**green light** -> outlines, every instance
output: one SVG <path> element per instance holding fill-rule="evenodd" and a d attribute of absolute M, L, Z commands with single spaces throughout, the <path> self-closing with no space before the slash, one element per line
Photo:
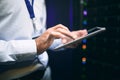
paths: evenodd
<path fill-rule="evenodd" d="M 87 6 L 87 3 L 85 2 L 82 4 L 85 6 Z"/>

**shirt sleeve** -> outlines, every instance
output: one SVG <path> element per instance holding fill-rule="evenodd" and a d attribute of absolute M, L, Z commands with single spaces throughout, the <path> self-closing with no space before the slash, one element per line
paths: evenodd
<path fill-rule="evenodd" d="M 36 48 L 36 44 L 34 40 L 16 40 L 6 41 L 0 40 L 0 62 L 14 61 L 18 61 L 31 60 L 35 58 L 36 56 L 37 51 Z"/>

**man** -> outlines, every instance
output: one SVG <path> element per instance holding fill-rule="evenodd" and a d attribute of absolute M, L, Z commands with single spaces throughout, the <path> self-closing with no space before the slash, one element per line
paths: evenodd
<path fill-rule="evenodd" d="M 34 78 L 36 78 L 36 76 L 32 76 L 31 74 L 37 71 L 41 72 L 40 73 L 38 77 L 40 77 L 39 79 L 44 78 L 43 80 L 50 80 L 47 78 L 42 76 L 49 76 L 49 74 L 45 74 L 48 72 L 49 72 L 49 68 L 47 68 L 48 59 L 48 55 L 47 54 L 46 49 L 50 48 L 51 49 L 60 44 L 68 42 L 70 40 L 75 39 L 79 37 L 85 36 L 87 33 L 87 31 L 86 30 L 82 30 L 78 31 L 70 32 L 68 28 L 63 25 L 59 24 L 53 27 L 46 30 L 45 26 L 46 22 L 46 16 L 44 0 L 19 0 L 0 0 L 0 80 L 7 80 L 16 79 L 25 80 L 29 77 L 32 77 L 28 80 L 34 80 L 32 79 L 39 80 Z M 31 10 L 29 10 L 33 8 L 32 12 L 33 12 L 34 15 L 31 16 Z"/>

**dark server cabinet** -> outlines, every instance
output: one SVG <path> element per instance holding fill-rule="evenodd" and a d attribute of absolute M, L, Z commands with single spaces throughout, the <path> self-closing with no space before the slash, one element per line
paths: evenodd
<path fill-rule="evenodd" d="M 120 80 L 120 52 L 119 48 L 120 42 L 120 0 L 75 0 L 74 3 L 75 5 L 76 3 L 77 7 L 74 5 L 74 26 L 78 26 L 76 28 L 78 29 L 85 28 L 89 29 L 95 27 L 95 26 L 106 27 L 106 31 L 100 34 L 95 36 L 88 39 L 86 43 L 82 43 L 79 47 L 75 49 L 76 53 L 73 54 L 74 58 L 73 57 L 74 75 L 74 80 Z M 86 58 L 86 62 L 84 65 L 82 62 L 82 58 L 84 57 Z M 85 50 L 81 46 L 85 44 L 87 46 Z M 84 15 L 84 11 L 87 11 L 87 15 Z M 86 20 L 86 24 L 85 22 Z"/>

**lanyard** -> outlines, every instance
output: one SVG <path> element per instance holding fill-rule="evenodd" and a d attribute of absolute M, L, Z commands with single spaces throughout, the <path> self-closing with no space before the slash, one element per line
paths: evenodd
<path fill-rule="evenodd" d="M 32 4 L 31 5 L 29 0 L 25 0 L 26 5 L 31 19 L 35 18 L 34 9 L 33 8 L 34 0 L 32 0 Z"/>
<path fill-rule="evenodd" d="M 32 0 L 31 4 L 29 0 L 25 0 L 26 5 L 31 19 L 32 19 L 33 26 L 34 28 L 35 33 L 36 32 L 40 30 L 40 28 L 39 24 L 38 24 L 36 19 L 35 16 L 34 9 L 33 8 L 34 0 Z"/>

